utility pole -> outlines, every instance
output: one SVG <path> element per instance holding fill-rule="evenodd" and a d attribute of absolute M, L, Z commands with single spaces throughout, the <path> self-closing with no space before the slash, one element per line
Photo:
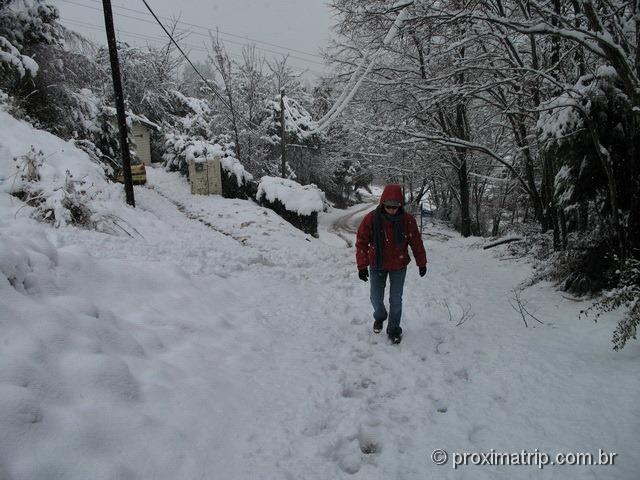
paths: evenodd
<path fill-rule="evenodd" d="M 281 93 L 280 106 L 281 110 L 280 114 L 281 132 L 281 145 L 282 173 L 281 171 L 282 178 L 286 178 L 286 135 L 285 116 L 285 112 L 284 99 L 285 91 L 284 87 L 281 87 Z"/>
<path fill-rule="evenodd" d="M 116 106 L 118 124 L 120 136 L 120 143 L 122 158 L 122 163 L 126 200 L 129 205 L 135 207 L 135 202 L 133 188 L 130 157 L 123 94 L 114 28 L 111 4 L 111 0 L 102 0 L 103 6 L 106 32 L 108 43 Z"/>

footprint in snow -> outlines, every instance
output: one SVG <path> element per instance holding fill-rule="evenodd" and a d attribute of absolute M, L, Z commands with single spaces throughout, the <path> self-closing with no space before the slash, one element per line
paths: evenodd
<path fill-rule="evenodd" d="M 437 338 L 436 340 L 437 344 L 436 342 L 435 352 L 440 355 L 446 355 L 450 353 L 447 348 L 445 340 L 441 338 Z"/>
<path fill-rule="evenodd" d="M 456 371 L 454 371 L 454 375 L 458 378 L 465 381 L 470 381 L 469 375 L 467 370 L 465 369 L 467 368 L 463 368 Z"/>
<path fill-rule="evenodd" d="M 448 408 L 445 402 L 439 399 L 429 396 L 429 398 L 431 401 L 434 407 L 438 413 L 447 413 L 448 409 Z"/>
<path fill-rule="evenodd" d="M 484 432 L 488 432 L 489 430 L 488 426 L 484 425 L 475 425 L 469 430 L 468 435 L 468 439 L 470 443 L 476 444 L 481 442 L 485 440 L 484 436 Z"/>
<path fill-rule="evenodd" d="M 362 378 L 362 379 L 353 381 L 349 384 L 343 381 L 343 387 L 341 393 L 343 398 L 362 398 L 364 395 L 364 390 L 368 389 L 370 386 L 375 385 L 374 381 L 368 378 Z"/>
<path fill-rule="evenodd" d="M 366 426 L 360 426 L 356 434 L 340 439 L 329 448 L 328 456 L 335 461 L 340 469 L 346 473 L 351 475 L 357 473 L 361 468 L 363 462 L 370 462 L 372 457 L 381 452 L 383 446 L 375 430 Z"/>
<path fill-rule="evenodd" d="M 382 444 L 377 438 L 375 432 L 360 428 L 357 439 L 359 444 L 360 450 L 364 455 L 371 455 L 379 453 L 382 449 Z"/>

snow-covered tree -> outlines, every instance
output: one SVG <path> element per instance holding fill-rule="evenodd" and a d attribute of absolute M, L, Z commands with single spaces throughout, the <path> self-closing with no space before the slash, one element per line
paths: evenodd
<path fill-rule="evenodd" d="M 57 9 L 45 0 L 1 0 L 0 5 L 0 74 L 0 87 L 11 88 L 27 77 L 34 78 L 38 71 L 38 64 L 34 58 L 34 47 L 44 44 L 50 45 L 60 43 L 62 36 L 62 27 L 57 23 L 58 15 Z"/>

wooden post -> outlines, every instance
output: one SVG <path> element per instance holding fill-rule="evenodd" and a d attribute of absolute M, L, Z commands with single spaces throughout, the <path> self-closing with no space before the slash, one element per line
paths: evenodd
<path fill-rule="evenodd" d="M 284 100 L 285 90 L 282 86 L 281 91 L 280 107 L 281 109 L 280 115 L 281 131 L 281 150 L 282 170 L 281 174 L 282 178 L 286 178 L 286 136 L 285 113 L 285 109 Z"/>
<path fill-rule="evenodd" d="M 130 157 L 123 95 L 118 58 L 111 5 L 110 0 L 103 0 L 103 6 L 106 32 L 108 43 L 116 107 L 118 124 L 120 136 L 120 143 L 122 158 L 122 163 L 126 200 L 129 205 L 135 207 L 135 202 L 133 188 Z"/>

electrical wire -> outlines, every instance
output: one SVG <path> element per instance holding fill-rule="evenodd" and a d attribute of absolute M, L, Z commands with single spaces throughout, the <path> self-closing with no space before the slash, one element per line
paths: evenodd
<path fill-rule="evenodd" d="M 124 30 L 117 27 L 116 32 L 119 37 L 130 37 L 135 39 L 155 42 L 152 46 L 165 46 L 161 43 L 165 41 L 165 37 L 156 36 Z M 97 31 L 104 32 L 104 26 L 97 25 L 75 19 L 66 18 L 59 21 L 64 25 L 68 25 L 77 26 Z M 208 53 L 208 51 L 205 47 L 187 43 L 182 43 L 183 47 L 187 47 L 189 51 L 194 50 L 199 52 Z M 237 59 L 241 59 L 241 56 L 233 53 L 229 53 L 229 56 Z"/>
<path fill-rule="evenodd" d="M 129 37 L 140 40 L 153 41 L 160 43 L 165 41 L 164 37 L 150 35 L 136 32 L 131 32 L 117 27 L 117 34 L 120 36 Z M 102 32 L 104 32 L 104 26 L 97 25 L 75 19 L 71 19 L 67 17 L 60 20 L 60 23 L 64 24 L 68 24 Z M 182 45 L 190 49 L 207 54 L 211 52 L 205 47 L 187 43 L 182 43 Z M 238 60 L 243 60 L 243 57 L 239 54 L 231 52 L 228 52 L 229 56 Z M 306 70 L 319 76 L 321 75 L 321 72 L 311 69 L 305 67 Z"/>
<path fill-rule="evenodd" d="M 117 29 L 117 36 L 123 36 L 150 41 L 161 42 L 165 39 L 162 37 L 154 36 L 141 33 L 132 32 L 118 28 Z M 60 21 L 63 24 L 69 24 L 74 26 L 78 26 L 94 30 L 104 32 L 104 27 L 75 19 L 66 18 Z M 203 52 L 207 52 L 205 48 L 189 44 L 182 44 L 190 49 L 191 49 Z"/>
<path fill-rule="evenodd" d="M 202 75 L 176 41 L 171 34 L 162 23 L 148 4 L 146 0 L 142 0 L 142 1 L 151 14 L 156 20 L 165 33 L 183 56 L 199 77 L 210 87 L 212 92 L 229 111 L 231 114 L 232 110 L 220 93 L 217 90 L 217 86 L 214 85 Z M 242 123 L 251 131 L 256 134 L 258 134 L 253 128 L 252 126 L 259 127 L 251 122 L 246 120 L 240 116 L 238 116 Z M 233 122 L 234 118 L 228 118 Z"/>
<path fill-rule="evenodd" d="M 376 58 L 381 52 L 384 46 L 391 42 L 399 30 L 406 17 L 407 11 L 407 7 L 413 4 L 413 0 L 403 6 L 394 23 L 383 40 L 383 45 L 372 56 L 368 66 L 350 90 L 349 87 L 354 78 L 361 69 L 365 62 L 365 58 L 362 59 L 356 70 L 352 75 L 344 90 L 332 107 L 320 120 L 317 127 L 311 131 L 305 132 L 305 136 L 314 134 L 326 129 L 333 121 L 344 109 L 356 92 L 360 85 L 375 63 Z M 146 8 L 180 53 L 186 60 L 198 76 L 210 87 L 212 92 L 229 111 L 231 114 L 232 110 L 230 106 L 218 91 L 218 87 L 213 84 L 201 74 L 149 5 L 146 0 L 141 0 Z M 259 134 L 253 129 L 252 125 L 259 128 L 259 126 L 239 116 L 240 121 L 254 134 Z M 285 101 L 285 109 L 293 119 L 292 113 L 289 105 Z M 60 0 L 70 3 L 89 8 L 88 6 L 74 2 L 70 0 Z M 137 20 L 147 22 L 146 20 L 141 19 L 134 17 L 130 17 Z M 300 127 L 296 125 L 297 129 L 301 131 Z M 233 122 L 233 118 L 227 117 Z M 139 38 L 144 36 L 138 34 Z M 119 14 L 119 15 L 127 17 L 126 15 Z M 129 33 L 131 35 L 137 34 Z"/>
<path fill-rule="evenodd" d="M 273 43 L 262 41 L 252 38 L 219 30 L 216 30 L 223 36 L 228 36 L 245 40 L 259 44 L 267 45 L 287 51 L 293 52 L 323 60 L 325 58 L 320 55 L 315 54 L 292 48 L 281 46 Z M 158 18 L 174 22 L 178 24 L 201 29 L 208 32 L 213 29 L 200 25 L 178 20 L 168 17 L 158 15 Z M 72 0 L 58 0 L 66 3 L 98 11 L 101 9 Z M 146 12 L 122 6 L 114 5 L 113 8 L 146 15 Z M 121 13 L 116 13 L 117 16 L 137 20 L 148 23 L 149 21 Z M 289 54 L 290 58 L 295 58 L 304 61 L 324 65 L 324 63 L 304 58 L 296 57 Z M 282 55 L 285 53 L 262 48 L 256 46 L 256 48 L 271 53 Z M 228 40 L 224 41 L 244 46 L 246 43 Z M 190 32 L 196 35 L 208 37 L 208 35 L 196 32 Z M 85 0 L 97 3 L 102 3 L 98 0 Z"/>

